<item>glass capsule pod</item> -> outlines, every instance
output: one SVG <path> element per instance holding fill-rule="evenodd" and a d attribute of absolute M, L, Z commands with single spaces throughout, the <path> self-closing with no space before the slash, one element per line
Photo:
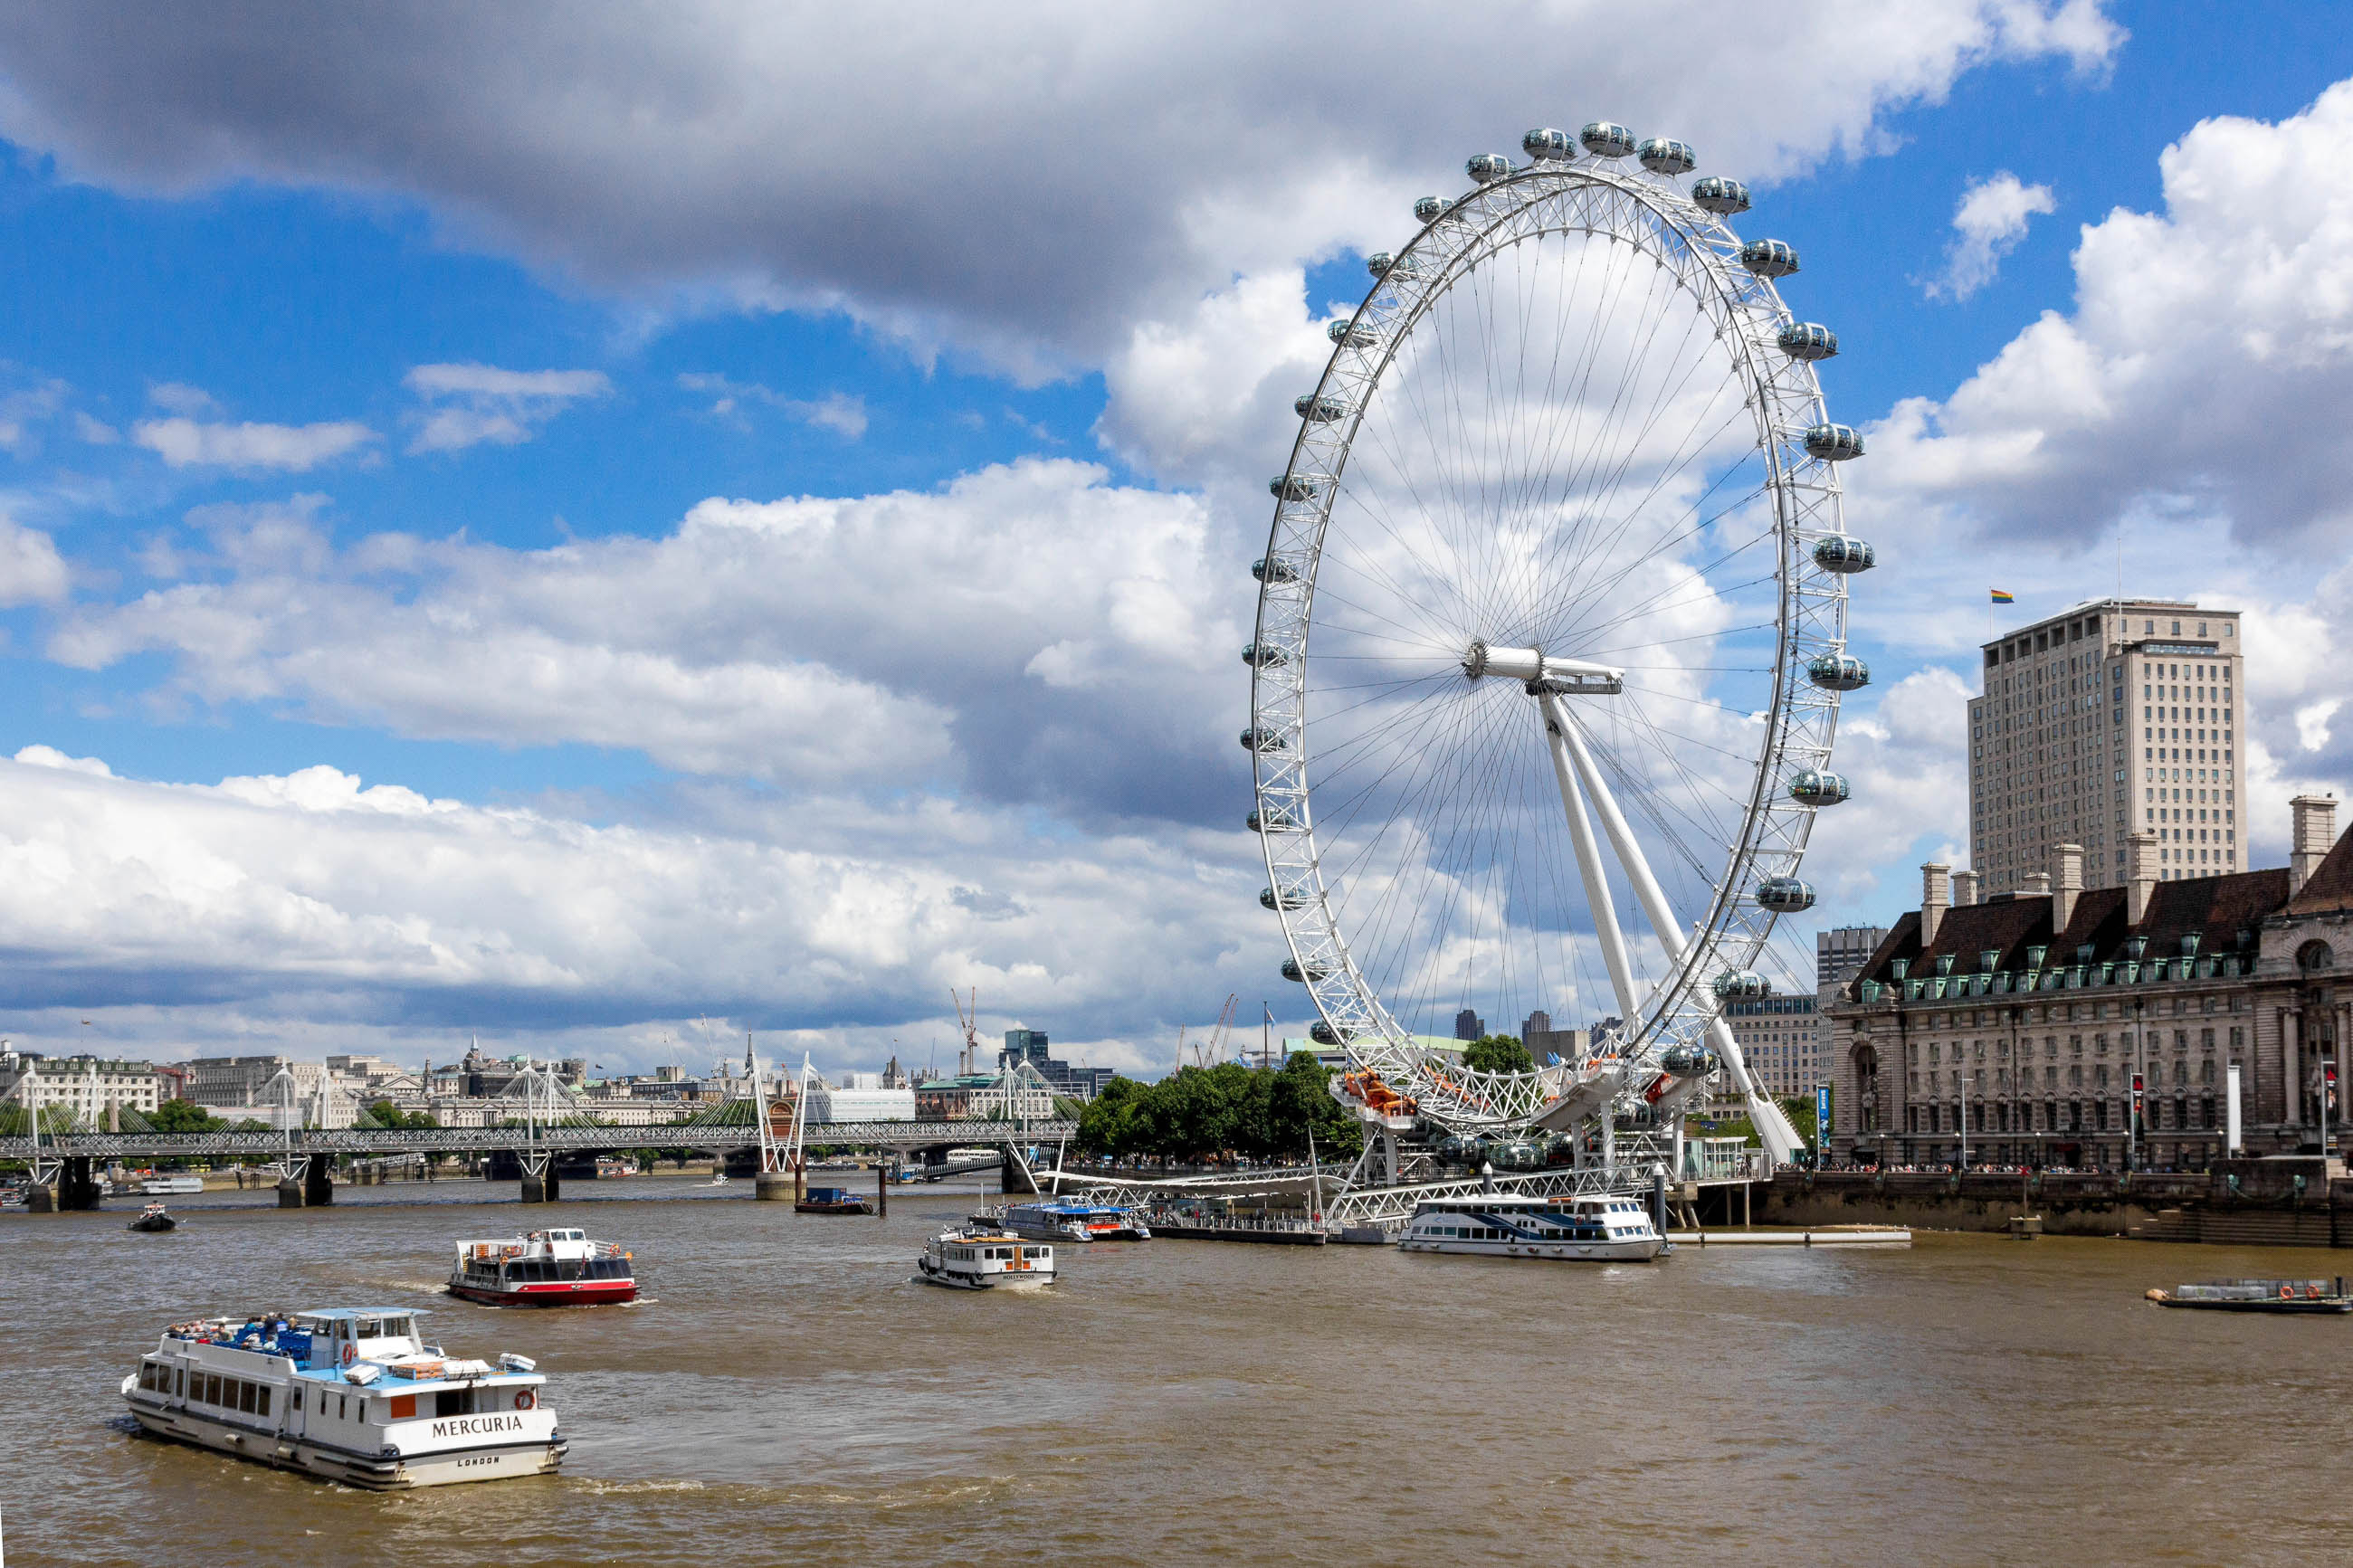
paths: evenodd
<path fill-rule="evenodd" d="M 1280 732 L 1252 726 L 1240 732 L 1240 741 L 1243 749 L 1256 752 L 1271 752 L 1285 750 L 1287 743 Z"/>
<path fill-rule="evenodd" d="M 1637 140 L 1631 131 L 1620 124 L 1597 121 L 1586 124 L 1579 132 L 1579 142 L 1588 152 L 1599 158 L 1621 158 L 1634 154 L 1637 150 Z"/>
<path fill-rule="evenodd" d="M 1660 1064 L 1663 1070 L 1683 1077 L 1701 1077 L 1714 1071 L 1717 1064 L 1715 1053 L 1704 1046 L 1683 1044 L 1669 1047 L 1660 1058 Z"/>
<path fill-rule="evenodd" d="M 1347 319 L 1340 319 L 1326 324 L 1327 338 L 1334 343 L 1366 347 L 1377 345 L 1380 341 L 1378 332 L 1371 327 Z"/>
<path fill-rule="evenodd" d="M 1575 144 L 1566 132 L 1557 129 L 1537 128 L 1525 132 L 1522 140 L 1523 150 L 1531 159 L 1545 161 L 1564 161 L 1573 157 L 1576 152 Z"/>
<path fill-rule="evenodd" d="M 1870 542 L 1860 539 L 1843 536 L 1831 536 L 1818 541 L 1812 549 L 1812 556 L 1817 564 L 1825 570 L 1843 574 L 1855 574 L 1872 569 L 1875 564 L 1875 553 Z"/>
<path fill-rule="evenodd" d="M 1482 185 L 1505 177 L 1513 172 L 1510 161 L 1506 156 L 1495 153 L 1482 153 L 1470 158 L 1466 163 L 1466 171 L 1474 181 Z"/>
<path fill-rule="evenodd" d="M 1709 176 L 1697 181 L 1691 189 L 1692 199 L 1702 208 L 1712 213 L 1727 216 L 1746 213 L 1751 206 L 1749 191 L 1743 182 L 1721 176 Z"/>
<path fill-rule="evenodd" d="M 1717 999 L 1725 1002 L 1759 999 L 1771 994 L 1770 984 L 1761 975 L 1750 970 L 1732 970 L 1717 973 L 1712 984 Z"/>
<path fill-rule="evenodd" d="M 1293 959 L 1285 959 L 1281 966 L 1281 973 L 1284 979 L 1296 983 L 1306 984 L 1312 981 L 1320 981 L 1327 976 L 1329 971 L 1318 966 L 1303 966 Z"/>
<path fill-rule="evenodd" d="M 1810 427 L 1803 433 L 1803 445 L 1810 456 L 1824 461 L 1838 462 L 1862 457 L 1865 452 L 1865 443 L 1861 434 L 1852 427 L 1840 424 L 1827 424 Z"/>
<path fill-rule="evenodd" d="M 1324 477 L 1320 475 L 1296 475 L 1288 474 L 1276 477 L 1269 481 L 1269 492 L 1280 500 L 1301 501 L 1309 500 L 1318 494 L 1325 482 Z"/>
<path fill-rule="evenodd" d="M 1792 798 L 1807 805 L 1824 806 L 1843 803 L 1850 798 L 1850 787 L 1844 776 L 1831 772 L 1808 769 L 1800 772 L 1791 780 L 1788 792 Z"/>
<path fill-rule="evenodd" d="M 1739 259 L 1744 267 L 1757 276 L 1776 280 L 1800 271 L 1799 257 L 1794 247 L 1778 239 L 1761 238 L 1746 242 L 1739 252 Z"/>
<path fill-rule="evenodd" d="M 1293 890 L 1286 890 L 1279 894 L 1275 889 L 1270 887 L 1262 889 L 1260 899 L 1262 907 L 1270 910 L 1294 910 L 1303 907 L 1307 901 L 1305 894 Z"/>
<path fill-rule="evenodd" d="M 1342 418 L 1349 412 L 1346 404 L 1340 399 L 1309 394 L 1294 399 L 1294 409 L 1300 417 L 1311 423 L 1331 423 Z"/>
<path fill-rule="evenodd" d="M 1310 1036 L 1316 1043 L 1330 1047 L 1336 1047 L 1344 1044 L 1344 1036 L 1320 1018 L 1311 1026 Z"/>
<path fill-rule="evenodd" d="M 1270 556 L 1254 561 L 1250 571 L 1253 578 L 1263 584 L 1288 584 L 1299 581 L 1299 572 L 1293 563 L 1282 558 Z"/>
<path fill-rule="evenodd" d="M 1254 642 L 1245 646 L 1241 651 L 1242 662 L 1254 668 L 1263 668 L 1279 667 L 1287 662 L 1287 653 L 1276 647 Z"/>
<path fill-rule="evenodd" d="M 1870 679 L 1867 665 L 1860 658 L 1846 654 L 1824 654 L 1810 660 L 1807 666 L 1809 680 L 1819 689 L 1841 692 L 1855 690 L 1868 684 Z"/>
<path fill-rule="evenodd" d="M 1776 877 L 1767 879 L 1758 884 L 1755 895 L 1757 903 L 1762 908 L 1779 913 L 1799 912 L 1811 908 L 1815 901 L 1815 891 L 1809 883 L 1793 877 Z"/>
<path fill-rule="evenodd" d="M 1426 225 L 1433 222 L 1449 211 L 1454 204 L 1451 199 L 1431 195 L 1426 195 L 1414 202 L 1413 212 L 1417 220 Z"/>
<path fill-rule="evenodd" d="M 1499 1142 L 1493 1150 L 1490 1162 L 1498 1169 L 1523 1172 L 1538 1170 L 1543 1167 L 1545 1155 L 1541 1145 L 1523 1141 Z"/>
<path fill-rule="evenodd" d="M 1651 137 L 1641 142 L 1638 150 L 1638 157 L 1643 167 L 1653 173 L 1674 175 L 1689 173 L 1696 166 L 1695 153 L 1690 145 L 1678 140 Z"/>
<path fill-rule="evenodd" d="M 1435 1152 L 1440 1160 L 1451 1163 L 1474 1163 L 1481 1158 L 1483 1146 L 1481 1141 L 1475 1137 L 1460 1134 L 1451 1134 L 1438 1142 Z"/>
<path fill-rule="evenodd" d="M 1289 812 L 1277 808 L 1267 812 L 1253 810 L 1246 816 L 1246 828 L 1253 833 L 1282 832 L 1295 831 L 1296 823 Z"/>
<path fill-rule="evenodd" d="M 1807 362 L 1823 361 L 1834 356 L 1840 348 L 1836 332 L 1820 323 L 1793 322 L 1781 327 L 1777 337 L 1778 345 L 1792 358 Z"/>

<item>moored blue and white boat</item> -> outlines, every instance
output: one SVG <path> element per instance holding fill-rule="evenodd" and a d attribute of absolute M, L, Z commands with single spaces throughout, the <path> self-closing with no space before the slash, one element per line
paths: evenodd
<path fill-rule="evenodd" d="M 1151 1232 L 1136 1211 L 1117 1205 L 1063 1200 L 1012 1205 L 1005 1207 L 998 1224 L 1022 1237 L 1043 1240 L 1087 1243 L 1101 1241 L 1149 1239 Z"/>
<path fill-rule="evenodd" d="M 193 1321 L 171 1327 L 121 1386 L 132 1415 L 145 1432 L 364 1489 L 385 1490 L 553 1473 L 567 1448 L 542 1392 L 546 1380 L 526 1357 L 501 1354 L 496 1364 L 451 1357 L 423 1342 L 409 1308 L 360 1308 Z"/>
<path fill-rule="evenodd" d="M 1487 1193 L 1419 1203 L 1399 1242 L 1400 1250 L 1555 1260 L 1651 1261 L 1669 1247 L 1643 1205 L 1625 1197 L 1592 1196 L 1561 1199 L 1518 1194 Z"/>

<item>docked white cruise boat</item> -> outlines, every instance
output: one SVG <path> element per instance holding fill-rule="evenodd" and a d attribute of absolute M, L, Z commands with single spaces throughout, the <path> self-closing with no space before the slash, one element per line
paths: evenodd
<path fill-rule="evenodd" d="M 1032 1289 L 1052 1284 L 1057 1275 L 1053 1247 L 992 1227 L 969 1227 L 946 1230 L 934 1239 L 919 1260 L 918 1282 L 964 1289 Z"/>
<path fill-rule="evenodd" d="M 1543 1259 L 1604 1261 L 1650 1261 L 1670 1247 L 1641 1202 L 1620 1196 L 1588 1196 L 1567 1200 L 1517 1194 L 1487 1193 L 1419 1203 L 1400 1240 L 1400 1250 Z"/>
<path fill-rule="evenodd" d="M 454 1358 L 423 1342 L 410 1309 L 360 1308 L 182 1323 L 167 1331 L 121 1389 L 142 1431 L 367 1489 L 385 1490 L 554 1473 L 567 1447 L 541 1394 L 545 1381 L 526 1357 L 501 1354 L 496 1363 Z"/>

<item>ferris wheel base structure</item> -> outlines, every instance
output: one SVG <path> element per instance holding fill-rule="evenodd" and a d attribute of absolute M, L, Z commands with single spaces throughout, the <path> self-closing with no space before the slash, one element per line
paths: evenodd
<path fill-rule="evenodd" d="M 1741 240 L 1726 221 L 1750 205 L 1739 181 L 1702 176 L 1691 146 L 1596 121 L 1577 132 L 1529 131 L 1524 163 L 1493 153 L 1469 160 L 1470 191 L 1418 201 L 1410 242 L 1366 258 L 1373 286 L 1354 311 L 1327 324 L 1334 352 L 1300 416 L 1258 579 L 1249 730 L 1266 890 L 1290 950 L 1282 973 L 1308 989 L 1317 1038 L 1350 1058 L 1333 1086 L 1397 1174 L 1401 1149 L 1450 1139 L 1565 1136 L 1579 1168 L 1616 1169 L 1635 1142 L 1679 1173 L 1684 1109 L 1713 1083 L 1743 1099 L 1767 1161 L 1790 1163 L 1803 1147 L 1784 1110 L 1759 1088 L 1721 1014 L 1725 1004 L 1767 994 L 1774 922 L 1814 902 L 1798 870 L 1818 815 L 1848 799 L 1847 782 L 1828 770 L 1841 697 L 1870 680 L 1846 646 L 1846 584 L 1876 563 L 1871 545 L 1844 533 L 1838 466 L 1864 455 L 1862 437 L 1829 418 L 1817 368 L 1839 351 L 1836 332 L 1792 314 L 1775 285 L 1800 270 L 1796 249 L 1778 239 Z M 1451 1011 L 1514 1017 L 1602 991 L 1623 1025 L 1579 1061 L 1493 1072 L 1425 1043 Z"/>

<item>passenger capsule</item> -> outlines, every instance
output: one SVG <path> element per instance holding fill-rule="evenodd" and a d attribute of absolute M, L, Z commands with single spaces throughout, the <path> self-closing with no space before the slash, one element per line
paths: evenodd
<path fill-rule="evenodd" d="M 1715 1052 L 1704 1046 L 1684 1044 L 1672 1047 L 1661 1054 L 1660 1065 L 1664 1071 L 1683 1077 L 1701 1077 L 1714 1071 L 1718 1064 Z"/>
<path fill-rule="evenodd" d="M 1286 475 L 1276 477 L 1269 481 L 1269 492 L 1280 500 L 1301 501 L 1311 499 L 1320 492 L 1325 481 L 1322 475 Z"/>
<path fill-rule="evenodd" d="M 1302 966 L 1295 960 L 1286 959 L 1281 966 L 1281 973 L 1284 979 L 1296 983 L 1304 984 L 1320 981 L 1327 977 L 1329 972 L 1321 966 Z"/>
<path fill-rule="evenodd" d="M 1838 338 L 1834 331 L 1820 323 L 1793 322 L 1780 328 L 1777 339 L 1779 347 L 1791 357 L 1805 362 L 1820 362 L 1834 356 L 1838 352 Z"/>
<path fill-rule="evenodd" d="M 1564 161 L 1576 156 L 1576 146 L 1567 132 L 1556 129 L 1540 128 L 1527 131 L 1522 140 L 1523 150 L 1533 161 Z"/>
<path fill-rule="evenodd" d="M 1450 210 L 1454 205 L 1452 200 L 1433 195 L 1425 195 L 1415 202 L 1413 211 L 1415 217 L 1424 225 L 1431 224 Z"/>
<path fill-rule="evenodd" d="M 1770 984 L 1761 975 L 1749 970 L 1735 970 L 1719 973 L 1713 981 L 1713 989 L 1719 1001 L 1725 1002 L 1760 999 L 1771 994 Z"/>
<path fill-rule="evenodd" d="M 1342 418 L 1349 412 L 1346 404 L 1338 398 L 1304 395 L 1294 400 L 1294 409 L 1300 417 L 1310 423 L 1331 423 Z"/>
<path fill-rule="evenodd" d="M 1466 163 L 1466 171 L 1474 181 L 1482 185 L 1505 177 L 1514 171 L 1507 156 L 1494 153 L 1482 153 L 1472 157 Z"/>
<path fill-rule="evenodd" d="M 1843 803 L 1851 797 L 1847 779 L 1835 773 L 1809 769 L 1800 772 L 1791 781 L 1788 792 L 1791 797 L 1802 804 L 1820 807 Z"/>
<path fill-rule="evenodd" d="M 1794 247 L 1778 239 L 1764 238 L 1746 242 L 1739 252 L 1739 258 L 1743 266 L 1756 276 L 1776 280 L 1800 271 L 1799 258 Z"/>
<path fill-rule="evenodd" d="M 1240 741 L 1243 749 L 1256 752 L 1271 752 L 1283 751 L 1288 743 L 1280 733 L 1271 730 L 1253 726 L 1240 732 Z"/>
<path fill-rule="evenodd" d="M 1276 647 L 1254 642 L 1245 646 L 1241 652 L 1242 661 L 1252 668 L 1264 668 L 1278 667 L 1287 662 L 1287 653 Z"/>
<path fill-rule="evenodd" d="M 1779 913 L 1799 912 L 1811 908 L 1815 902 L 1815 891 L 1809 883 L 1793 877 L 1767 878 L 1757 885 L 1755 897 L 1759 907 Z"/>
<path fill-rule="evenodd" d="M 1294 910 L 1303 907 L 1307 901 L 1306 894 L 1294 890 L 1286 890 L 1279 895 L 1276 889 L 1271 887 L 1261 890 L 1260 901 L 1264 908 L 1271 910 Z"/>
<path fill-rule="evenodd" d="M 1253 833 L 1287 832 L 1295 831 L 1295 823 L 1291 814 L 1279 807 L 1264 812 L 1254 810 L 1246 816 L 1246 828 Z"/>
<path fill-rule="evenodd" d="M 1841 574 L 1856 574 L 1872 569 L 1875 564 L 1875 552 L 1868 542 L 1846 536 L 1832 536 L 1819 540 L 1812 549 L 1812 557 L 1817 564 L 1826 571 Z"/>
<path fill-rule="evenodd" d="M 1677 175 L 1691 172 L 1696 165 L 1695 153 L 1688 143 L 1671 139 L 1652 138 L 1642 141 L 1638 150 L 1639 160 L 1644 168 L 1657 174 Z"/>
<path fill-rule="evenodd" d="M 1721 176 L 1708 176 L 1696 181 L 1690 191 L 1695 204 L 1706 211 L 1727 216 L 1745 213 L 1750 209 L 1750 196 L 1747 187 L 1741 182 Z"/>
<path fill-rule="evenodd" d="M 1810 456 L 1827 462 L 1841 462 L 1863 456 L 1866 450 L 1863 437 L 1852 427 L 1838 424 L 1826 424 L 1810 427 L 1804 432 L 1803 445 Z"/>
<path fill-rule="evenodd" d="M 1330 1047 L 1336 1047 L 1344 1044 L 1343 1036 L 1326 1023 L 1320 1019 L 1311 1026 L 1310 1036 L 1316 1043 Z"/>
<path fill-rule="evenodd" d="M 1270 556 L 1254 562 L 1250 569 L 1253 578 L 1264 584 L 1288 584 L 1299 581 L 1299 572 L 1292 563 L 1282 558 Z"/>
<path fill-rule="evenodd" d="M 1581 127 L 1578 139 L 1586 151 L 1597 157 L 1616 159 L 1633 155 L 1637 150 L 1637 141 L 1632 132 L 1623 125 L 1597 121 Z"/>
<path fill-rule="evenodd" d="M 1327 337 L 1333 343 L 1362 347 L 1376 346 L 1380 341 L 1378 332 L 1370 326 L 1345 318 L 1327 323 L 1326 331 Z"/>
<path fill-rule="evenodd" d="M 1855 690 L 1868 684 L 1871 678 L 1867 667 L 1862 659 L 1845 654 L 1825 654 L 1813 658 L 1808 664 L 1808 676 L 1812 684 L 1822 689 L 1841 692 Z"/>

